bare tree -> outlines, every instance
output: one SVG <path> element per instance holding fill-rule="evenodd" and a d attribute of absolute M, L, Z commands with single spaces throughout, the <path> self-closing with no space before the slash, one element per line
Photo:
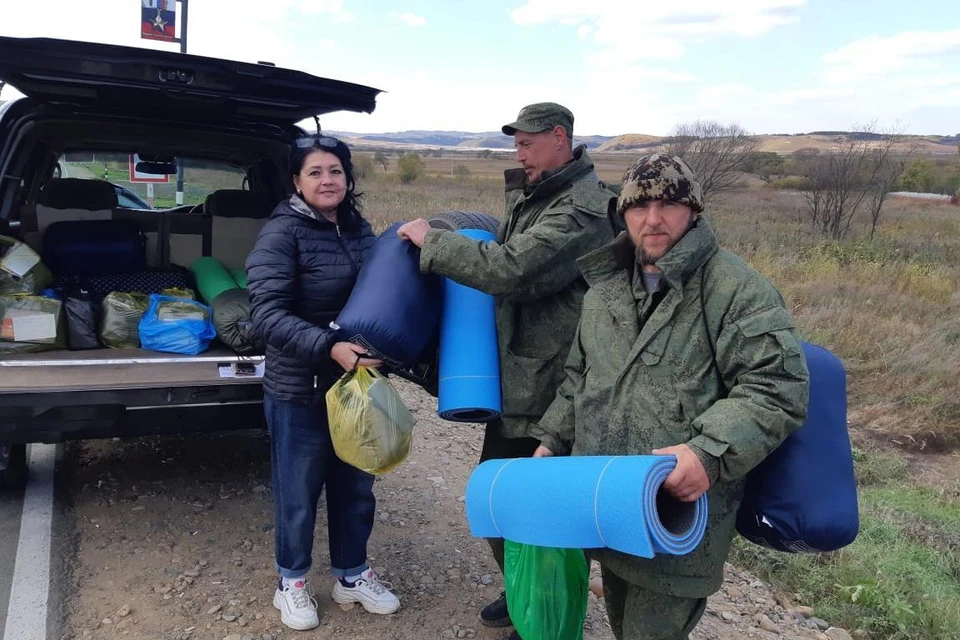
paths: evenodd
<path fill-rule="evenodd" d="M 870 217 L 870 239 L 872 243 L 881 215 L 882 209 L 887 197 L 899 180 L 910 160 L 919 151 L 919 144 L 916 138 L 910 138 L 906 149 L 899 153 L 895 153 L 895 145 L 898 139 L 903 137 L 903 127 L 896 127 L 884 132 L 882 137 L 872 150 L 868 162 L 869 173 L 872 177 L 872 182 L 869 186 L 869 195 L 867 201 L 868 212 Z"/>
<path fill-rule="evenodd" d="M 698 120 L 694 122 L 677 125 L 664 144 L 664 151 L 671 155 L 679 156 L 692 168 L 697 175 L 702 188 L 705 202 L 711 195 L 735 188 L 739 182 L 741 167 L 745 161 L 758 147 L 759 142 L 736 123 L 725 124 L 710 120 Z"/>
<path fill-rule="evenodd" d="M 374 156 L 374 162 L 381 165 L 384 171 L 387 171 L 389 164 L 389 160 L 386 153 L 382 150 L 377 150 Z"/>
<path fill-rule="evenodd" d="M 883 204 L 902 172 L 909 155 L 896 155 L 895 146 L 900 136 L 892 131 L 877 133 L 875 125 L 871 124 L 857 127 L 843 139 L 838 147 L 831 152 L 802 158 L 801 163 L 809 182 L 809 188 L 804 194 L 812 225 L 816 231 L 837 240 L 846 236 L 857 213 L 863 205 L 867 206 L 871 224 L 870 236 L 872 240 L 881 215 Z"/>

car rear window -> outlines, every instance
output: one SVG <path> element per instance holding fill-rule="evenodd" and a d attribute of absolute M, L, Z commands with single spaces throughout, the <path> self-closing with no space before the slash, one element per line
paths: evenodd
<path fill-rule="evenodd" d="M 210 193 L 223 189 L 245 189 L 245 172 L 243 168 L 222 162 L 187 158 L 176 158 L 177 162 L 183 167 L 183 189 L 182 202 L 177 201 L 177 174 L 164 175 L 148 174 L 136 170 L 136 157 L 122 153 L 69 152 L 60 157 L 53 177 L 104 180 L 113 184 L 116 191 L 119 208 L 167 210 L 182 205 L 201 205 Z"/>

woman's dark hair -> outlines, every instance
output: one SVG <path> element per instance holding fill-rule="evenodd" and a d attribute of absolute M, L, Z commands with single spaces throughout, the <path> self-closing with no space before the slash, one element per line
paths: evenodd
<path fill-rule="evenodd" d="M 338 207 L 338 217 L 341 222 L 349 222 L 354 216 L 360 217 L 362 213 L 362 201 L 363 193 L 355 191 L 356 183 L 351 153 L 347 145 L 337 138 L 321 134 L 304 136 L 296 139 L 292 149 L 290 163 L 292 174 L 297 176 L 302 170 L 306 159 L 312 152 L 319 150 L 331 153 L 337 156 L 344 170 L 346 179 L 346 194 L 344 199 Z"/>

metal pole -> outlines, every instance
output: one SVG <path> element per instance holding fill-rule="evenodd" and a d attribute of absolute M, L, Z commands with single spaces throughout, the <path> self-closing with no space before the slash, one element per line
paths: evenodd
<path fill-rule="evenodd" d="M 188 16 L 188 0 L 180 0 L 182 9 L 181 12 L 181 26 L 180 49 L 181 53 L 187 53 L 187 38 Z"/>
<path fill-rule="evenodd" d="M 187 42 L 188 10 L 188 0 L 178 0 L 181 4 L 181 19 L 180 52 L 187 53 Z M 184 196 L 184 168 L 181 160 L 178 158 L 177 167 L 177 187 L 175 201 L 178 206 L 183 204 Z"/>

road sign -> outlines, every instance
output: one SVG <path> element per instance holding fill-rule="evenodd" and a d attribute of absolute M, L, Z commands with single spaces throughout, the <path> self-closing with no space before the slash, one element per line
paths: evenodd
<path fill-rule="evenodd" d="M 129 181 L 132 183 L 169 183 L 169 175 L 163 174 L 151 174 L 137 171 L 136 166 L 140 159 L 136 153 L 129 156 Z"/>

